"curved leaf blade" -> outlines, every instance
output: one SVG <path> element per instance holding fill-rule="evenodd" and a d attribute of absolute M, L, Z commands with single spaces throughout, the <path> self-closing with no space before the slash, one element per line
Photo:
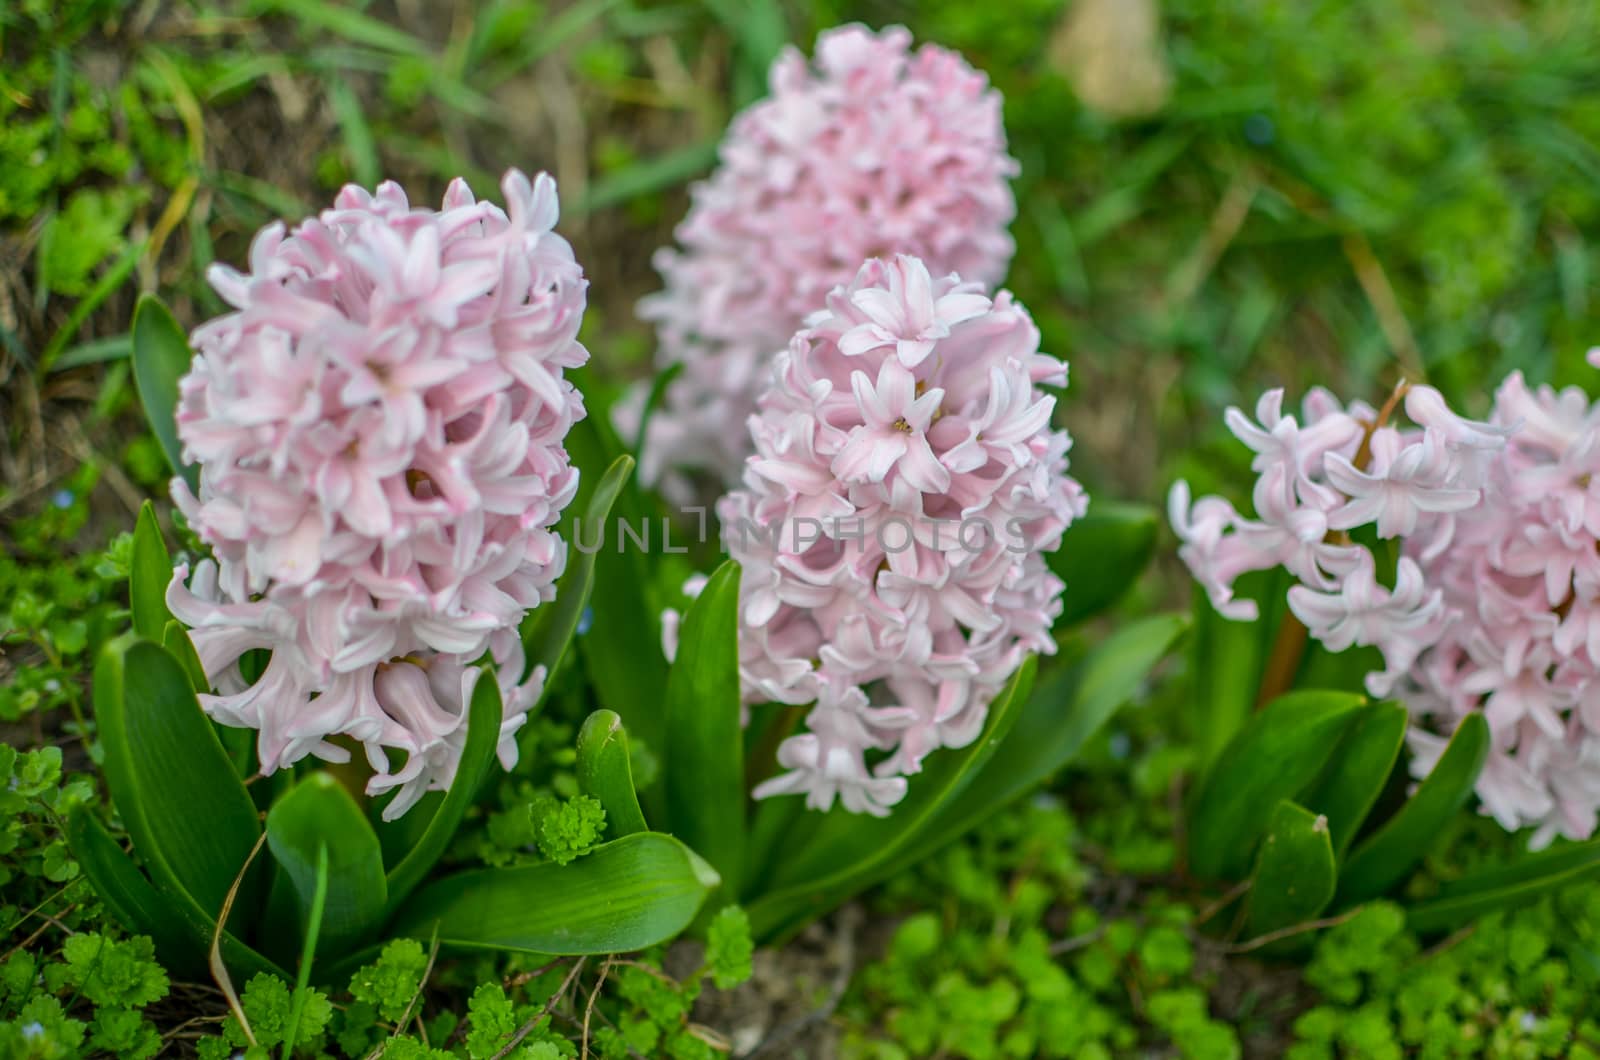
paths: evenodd
<path fill-rule="evenodd" d="M 427 825 L 421 837 L 405 856 L 387 875 L 384 917 L 390 916 L 421 882 L 445 852 L 493 765 L 499 741 L 503 715 L 503 706 L 496 674 L 485 666 L 476 680 L 469 705 L 467 737 L 454 780 Z"/>
<path fill-rule="evenodd" d="M 171 970 L 200 977 L 206 975 L 208 955 L 216 920 L 207 916 L 191 898 L 169 882 L 160 887 L 145 877 L 90 812 L 79 806 L 69 818 L 67 832 L 69 846 L 96 892 L 129 931 L 150 935 L 162 957 Z M 263 972 L 287 979 L 284 971 L 225 930 L 220 939 L 222 960 L 235 971 L 250 975 Z"/>
<path fill-rule="evenodd" d="M 720 879 L 710 866 L 674 837 L 644 831 L 607 843 L 568 865 L 544 864 L 461 873 L 442 880 L 418 892 L 402 909 L 390 934 L 426 939 L 436 931 L 440 945 L 469 949 L 492 949 L 553 955 L 609 954 L 634 951 L 666 941 L 686 929 Z"/>
<path fill-rule="evenodd" d="M 1288 800 L 1280 800 L 1273 811 L 1257 853 L 1246 916 L 1247 936 L 1256 937 L 1314 919 L 1333 897 L 1337 881 L 1337 869 L 1327 818 Z"/>
<path fill-rule="evenodd" d="M 1085 515 L 1073 521 L 1064 533 L 1060 549 L 1046 557 L 1049 567 L 1066 584 L 1062 615 L 1055 621 L 1058 628 L 1075 624 L 1106 611 L 1128 591 L 1148 564 L 1155 551 L 1159 522 L 1156 510 L 1148 505 L 1095 499 Z"/>
<path fill-rule="evenodd" d="M 608 710 L 599 710 L 590 714 L 580 731 L 577 743 L 576 773 L 579 790 L 599 800 L 606 814 L 606 834 L 613 839 L 649 830 L 633 784 L 626 732 L 619 716 Z"/>
<path fill-rule="evenodd" d="M 546 669 L 546 690 L 563 661 L 589 602 L 595 579 L 596 552 L 585 547 L 576 547 L 559 582 L 555 599 L 530 613 L 523 625 L 523 637 L 528 668 L 543 665 Z M 611 510 L 634 468 L 634 461 L 629 455 L 621 455 L 611 464 L 589 498 L 582 517 L 576 520 L 566 535 L 567 541 L 583 543 L 599 540 Z"/>
<path fill-rule="evenodd" d="M 622 536 L 624 525 L 637 534 L 650 534 L 652 521 L 635 481 L 622 482 L 609 519 L 594 539 L 573 540 L 575 548 L 593 550 L 593 587 L 590 599 L 594 627 L 605 634 L 577 638 L 581 656 L 599 705 L 619 713 L 632 738 L 660 754 L 665 734 L 664 701 L 668 667 L 661 645 L 659 614 L 651 595 L 651 574 L 640 546 Z M 609 466 L 621 453 L 621 446 L 598 413 L 575 423 L 565 442 L 575 464 L 586 470 Z M 587 486 L 581 484 L 577 503 L 587 503 Z"/>
<path fill-rule="evenodd" d="M 141 296 L 134 314 L 132 329 L 132 360 L 135 383 L 147 420 L 175 474 L 184 478 L 192 491 L 198 491 L 198 467 L 184 464 L 175 418 L 179 397 L 179 381 L 189 370 L 193 355 L 184 332 L 166 306 L 155 296 L 147 293 Z"/>
<path fill-rule="evenodd" d="M 112 794 L 138 850 L 156 877 L 188 894 L 206 914 L 215 917 L 262 831 L 254 804 L 228 759 L 211 724 L 199 706 L 188 674 L 179 662 L 158 645 L 128 637 L 107 644 L 96 665 L 93 697 L 106 751 L 105 769 Z M 236 908 L 254 910 L 259 902 L 259 874 L 254 867 L 246 875 L 236 902 Z"/>
<path fill-rule="evenodd" d="M 381 852 L 377 836 L 350 794 L 328 772 L 310 772 L 273 805 L 266 819 L 267 842 L 277 862 L 291 881 L 297 901 L 299 934 L 312 932 L 319 884 L 319 861 L 326 858 L 325 895 L 320 918 L 320 949 L 337 953 L 362 940 L 381 920 L 387 895 Z"/>
<path fill-rule="evenodd" d="M 1238 880 L 1250 872 L 1252 854 L 1280 799 L 1293 799 L 1315 781 L 1337 743 L 1355 719 L 1365 699 L 1353 693 L 1306 691 L 1285 694 L 1254 715 L 1227 747 L 1197 789 L 1189 820 L 1189 867 L 1201 879 Z"/>
<path fill-rule="evenodd" d="M 1490 735 L 1487 721 L 1481 713 L 1472 713 L 1462 720 L 1436 765 L 1405 804 L 1384 825 L 1353 850 L 1341 874 L 1338 904 L 1343 907 L 1378 897 L 1400 882 L 1436 842 L 1446 822 L 1466 804 L 1488 752 Z"/>
<path fill-rule="evenodd" d="M 152 503 L 147 500 L 141 505 L 133 537 L 129 581 L 130 606 L 134 632 L 143 638 L 160 644 L 164 639 L 166 626 L 173 618 L 165 602 L 165 594 L 173 573 L 171 558 L 162 537 Z"/>
<path fill-rule="evenodd" d="M 1335 855 L 1342 858 L 1380 796 L 1398 759 L 1409 719 L 1408 711 L 1398 704 L 1386 702 L 1363 706 L 1350 729 L 1333 753 L 1332 761 L 1316 784 L 1300 801 L 1307 808 L 1326 817 Z"/>
<path fill-rule="evenodd" d="M 739 566 L 729 559 L 715 571 L 682 620 L 677 656 L 668 674 L 664 763 L 669 830 L 712 864 L 722 878 L 729 895 L 739 894 L 745 850 L 745 792 L 738 645 Z"/>
<path fill-rule="evenodd" d="M 210 693 L 211 687 L 200 660 L 186 629 L 175 619 L 166 624 L 160 640 L 162 647 L 178 661 L 190 678 L 191 684 L 197 693 Z M 224 745 L 225 752 L 230 750 Z"/>
<path fill-rule="evenodd" d="M 171 903 L 148 880 L 90 811 L 79 805 L 69 815 L 66 832 L 69 848 L 98 896 L 130 933 L 150 935 L 164 964 L 178 975 L 203 976 L 206 967 L 205 946 L 184 929 L 183 921 Z"/>
<path fill-rule="evenodd" d="M 1444 886 L 1434 898 L 1415 904 L 1406 910 L 1407 926 L 1420 934 L 1434 934 L 1452 930 L 1489 913 L 1514 908 L 1535 900 L 1544 894 L 1600 871 L 1600 838 L 1543 851 L 1523 857 L 1507 867 L 1482 872 Z"/>
<path fill-rule="evenodd" d="M 1193 719 L 1195 745 L 1200 753 L 1201 773 L 1212 767 L 1232 739 L 1246 726 L 1257 707 L 1263 673 L 1286 610 L 1287 575 L 1280 570 L 1248 572 L 1235 582 L 1235 596 L 1256 601 L 1261 616 L 1253 622 L 1234 621 L 1218 615 L 1203 592 L 1194 593 L 1195 627 L 1190 643 L 1196 705 Z"/>
<path fill-rule="evenodd" d="M 849 814 L 839 807 L 830 812 L 792 861 L 781 864 L 773 876 L 774 888 L 747 905 L 755 939 L 769 939 L 827 911 L 901 863 L 903 851 L 914 849 L 946 804 L 962 795 L 996 753 L 1012 729 L 1031 692 L 1037 667 L 1037 657 L 1030 656 L 990 705 L 984 729 L 968 747 L 942 750 L 910 785 L 906 796 L 886 819 Z"/>
<path fill-rule="evenodd" d="M 1113 633 L 1074 664 L 1043 679 L 1024 705 L 1010 734 L 971 784 L 942 810 L 920 840 L 897 860 L 898 867 L 915 863 L 968 831 L 1066 766 L 1148 677 L 1149 671 L 1164 658 L 1189 625 L 1186 615 L 1158 615 L 1129 624 Z"/>

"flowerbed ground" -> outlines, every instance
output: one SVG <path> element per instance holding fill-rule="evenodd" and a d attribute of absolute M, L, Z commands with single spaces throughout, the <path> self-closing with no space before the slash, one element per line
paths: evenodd
<path fill-rule="evenodd" d="M 632 306 L 658 283 L 648 260 L 686 208 L 685 182 L 706 172 L 734 101 L 753 99 L 774 47 L 842 21 L 894 22 L 965 54 L 1005 92 L 1011 149 L 1022 165 L 1010 287 L 1034 310 L 1046 349 L 1070 359 L 1074 473 L 1109 496 L 1156 500 L 1175 476 L 1237 497 L 1249 477 L 1219 413 L 1271 384 L 1379 398 L 1400 375 L 1426 378 L 1467 410 L 1510 367 L 1558 384 L 1585 378 L 1581 355 L 1594 341 L 1600 174 L 1600 16 L 1584 3 L 1390 4 L 1160 3 L 1160 36 L 1136 3 L 708 5 L 587 2 L 140 4 L 22 0 L 0 18 L 0 734 L 0 845 L 0 1055 L 226 1055 L 247 1044 L 214 986 L 179 982 L 116 928 L 81 878 L 59 831 L 71 805 L 99 800 L 87 654 L 126 623 L 127 531 L 144 496 L 163 496 L 166 468 L 139 415 L 124 357 L 136 293 L 158 290 L 187 322 L 219 309 L 199 279 L 208 261 L 242 262 L 250 233 L 273 216 L 301 217 L 346 181 L 394 177 L 430 201 L 457 172 L 487 189 L 505 165 L 555 173 L 564 197 L 563 224 L 592 283 L 586 334 L 600 387 L 643 373 L 653 341 Z M 309 1009 L 298 1045 L 306 1055 L 498 1056 L 531 1021 L 518 1055 L 692 1056 L 1028 1057 L 1033 1056 L 1544 1056 L 1600 1054 L 1600 886 L 1584 885 L 1423 947 L 1387 905 L 1268 945 L 1243 939 L 1179 863 L 1178 810 L 1195 757 L 1182 658 L 1049 790 L 751 965 L 732 924 L 707 955 L 690 943 L 628 963 L 435 959 L 422 947 L 400 946 Z M 555 712 L 537 721 L 537 747 L 457 840 L 451 862 L 501 864 L 588 848 L 596 839 L 570 773 L 574 718 Z M 1462 819 L 1459 841 L 1413 885 L 1422 890 L 1513 850 L 1492 824 Z M 259 1043 L 287 1024 L 287 992 L 269 981 L 238 985 Z M 1183 599 L 1187 577 L 1163 560 L 1122 609 Z"/>

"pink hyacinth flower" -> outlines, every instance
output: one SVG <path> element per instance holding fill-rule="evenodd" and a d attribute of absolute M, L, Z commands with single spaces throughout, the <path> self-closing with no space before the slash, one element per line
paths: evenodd
<path fill-rule="evenodd" d="M 1305 427 L 1280 412 L 1281 398 L 1270 394 L 1258 408 L 1259 426 L 1231 409 L 1228 424 L 1256 454 L 1258 525 L 1238 516 L 1219 498 L 1190 503 L 1186 485 L 1173 486 L 1173 522 L 1185 542 L 1181 556 L 1215 602 L 1241 617 L 1248 601 L 1231 601 L 1232 583 L 1244 571 L 1284 566 L 1304 583 L 1288 589 L 1288 605 L 1313 636 L 1333 652 L 1364 644 L 1379 648 L 1386 666 L 1365 678 L 1369 691 L 1405 701 L 1416 720 L 1408 737 L 1414 773 L 1426 776 L 1442 752 L 1446 735 L 1469 713 L 1482 712 L 1492 733 L 1491 750 L 1476 785 L 1482 810 L 1508 829 L 1533 827 L 1530 844 L 1540 848 L 1558 835 L 1579 839 L 1593 835 L 1600 812 L 1600 533 L 1600 408 L 1580 390 L 1530 389 L 1516 372 L 1501 385 L 1488 423 L 1460 418 L 1429 386 L 1406 387 L 1403 407 L 1416 429 L 1390 427 L 1366 406 L 1343 410 L 1328 397 L 1307 398 Z M 1401 544 L 1392 590 L 1379 583 L 1374 553 L 1350 541 L 1347 532 L 1364 526 Z M 1326 534 L 1306 536 L 1300 549 L 1287 546 L 1297 529 L 1321 525 Z"/>
<path fill-rule="evenodd" d="M 720 150 L 719 169 L 693 190 L 691 210 L 676 232 L 678 248 L 660 250 L 655 261 L 666 288 L 642 301 L 639 314 L 658 328 L 657 369 L 683 365 L 649 422 L 640 469 L 642 480 L 687 496 L 686 472 L 699 472 L 730 488 L 738 482 L 751 441 L 728 426 L 744 422 L 769 379 L 774 358 L 805 319 L 869 257 L 906 253 L 924 259 L 932 276 L 954 271 L 989 288 L 1001 281 L 1015 247 L 1006 230 L 1016 211 L 1008 181 L 1019 169 L 1006 150 L 999 95 L 959 55 L 930 44 L 913 50 L 910 33 L 900 26 L 877 32 L 852 24 L 819 35 L 814 63 L 790 47 L 773 63 L 769 97 L 737 115 Z M 963 291 L 932 298 L 931 288 L 864 294 L 861 319 L 839 345 L 848 356 L 889 345 L 909 370 L 969 314 L 982 313 L 982 301 Z M 639 428 L 644 389 L 618 410 L 622 433 L 631 439 Z"/>
<path fill-rule="evenodd" d="M 567 242 L 553 231 L 557 215 L 555 183 L 511 170 L 501 183 L 507 209 L 476 200 L 463 181 L 452 182 L 438 211 L 411 207 L 398 185 L 343 189 L 332 208 L 288 231 L 279 223 L 262 230 L 251 247 L 249 273 L 214 265 L 209 278 L 233 310 L 195 330 L 192 370 L 182 380 L 177 422 L 185 457 L 201 467 L 198 496 L 174 479 L 173 499 L 216 560 L 178 568 L 168 591 L 168 605 L 187 625 L 215 693 L 200 697 L 207 712 L 226 724 L 258 728 L 261 770 L 269 773 L 309 754 L 341 762 L 349 755 L 334 737 L 361 744 L 374 772 L 369 793 L 396 792 L 383 816 L 393 818 L 454 778 L 480 655 L 492 657 L 505 707 L 498 754 L 508 769 L 516 760 L 515 733 L 540 695 L 542 667 L 528 673 L 517 628 L 527 610 L 552 597 L 567 549 L 552 529 L 578 484 L 561 441 L 585 408 L 563 372 L 588 360 L 577 339 L 587 284 Z M 264 673 L 248 682 L 239 661 L 255 648 L 271 652 Z"/>
<path fill-rule="evenodd" d="M 1067 473 L 1070 438 L 1048 424 L 1053 401 L 1037 384 L 1065 382 L 1065 365 L 1038 352 L 1038 331 L 1006 291 L 992 297 L 954 275 L 934 277 L 916 257 L 868 261 L 793 338 L 749 423 L 756 452 L 747 460 L 743 487 L 725 496 L 718 507 L 725 549 L 741 563 L 740 672 L 747 703 L 811 704 L 804 732 L 785 739 L 777 755 L 786 772 L 757 787 L 757 797 L 803 793 L 810 807 L 824 811 L 837 801 L 852 813 L 888 814 L 929 753 L 970 743 L 982 730 L 989 704 L 1030 652 L 1054 652 L 1051 626 L 1061 610 L 1062 585 L 1042 560 L 1088 501 Z M 927 326 L 932 305 L 959 307 L 934 328 Z"/>

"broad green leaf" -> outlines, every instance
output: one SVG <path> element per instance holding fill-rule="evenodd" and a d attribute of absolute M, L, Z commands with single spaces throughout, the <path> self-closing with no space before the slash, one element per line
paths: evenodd
<path fill-rule="evenodd" d="M 160 646 L 128 636 L 106 645 L 96 665 L 93 697 L 103 739 L 108 785 L 137 848 L 159 885 L 171 886 L 189 897 L 209 916 L 215 917 L 262 831 L 255 806 L 222 748 L 210 722 L 199 707 L 190 679 L 180 663 Z M 259 873 L 252 868 L 241 885 L 235 909 L 254 910 L 259 902 Z"/>
<path fill-rule="evenodd" d="M 1354 848 L 1341 873 L 1338 904 L 1347 907 L 1379 896 L 1402 881 L 1438 839 L 1449 819 L 1460 810 L 1471 794 L 1489 748 L 1489 728 L 1481 712 L 1464 717 L 1436 765 L 1406 803 L 1384 825 Z"/>
<path fill-rule="evenodd" d="M 1201 781 L 1193 801 L 1188 834 L 1190 869 L 1197 878 L 1213 880 L 1240 880 L 1250 871 L 1251 855 L 1280 800 L 1296 797 L 1315 781 L 1337 743 L 1355 719 L 1364 698 L 1350 693 L 1308 691 L 1285 694 L 1254 715 L 1222 753 L 1212 771 Z"/>
<path fill-rule="evenodd" d="M 441 945 L 471 949 L 494 949 L 552 955 L 611 954 L 642 949 L 669 940 L 689 926 L 705 899 L 721 882 L 714 870 L 675 837 L 644 831 L 607 843 L 568 865 L 544 864 L 460 873 L 426 887 L 405 904 L 389 934 L 427 939 L 436 931 Z"/>
<path fill-rule="evenodd" d="M 1246 935 L 1255 938 L 1315 918 L 1333 897 L 1337 880 L 1337 870 L 1327 819 L 1287 799 L 1278 801 L 1259 846 L 1249 894 Z"/>
<path fill-rule="evenodd" d="M 1087 513 L 1073 522 L 1064 535 L 1060 549 L 1046 557 L 1051 570 L 1067 584 L 1062 600 L 1064 609 L 1056 624 L 1060 627 L 1081 622 L 1106 610 L 1125 594 L 1145 568 L 1154 552 L 1158 526 L 1157 512 L 1147 505 L 1096 500 L 1092 503 Z"/>
<path fill-rule="evenodd" d="M 930 756 L 922 773 L 912 778 L 906 795 L 887 818 L 851 814 L 836 806 L 792 859 L 777 866 L 771 890 L 747 905 L 756 939 L 770 939 L 824 913 L 903 862 L 903 852 L 914 847 L 947 804 L 962 797 L 968 786 L 979 776 L 1010 733 L 1032 690 L 1038 660 L 1031 655 L 989 706 L 984 729 L 970 745 L 957 749 L 946 748 Z"/>
<path fill-rule="evenodd" d="M 710 862 L 722 878 L 729 897 L 738 895 L 742 877 L 745 841 L 745 794 L 738 645 L 739 566 L 730 559 L 719 566 L 683 618 L 676 657 L 668 675 L 666 713 L 667 729 L 663 760 L 669 830 Z"/>
<path fill-rule="evenodd" d="M 484 667 L 477 678 L 469 706 L 467 737 L 453 782 L 432 816 L 420 840 L 387 876 L 387 900 L 384 917 L 391 915 L 426 876 L 446 850 L 494 763 L 503 717 L 503 706 L 497 679 L 494 670 Z"/>
<path fill-rule="evenodd" d="M 179 380 L 189 371 L 192 355 L 186 336 L 166 306 L 155 295 L 145 294 L 140 298 L 135 311 L 132 328 L 134 380 L 149 424 L 175 474 L 181 475 L 193 491 L 198 491 L 198 468 L 183 463 L 175 418 L 179 397 Z"/>
<path fill-rule="evenodd" d="M 626 732 L 614 711 L 598 710 L 589 715 L 578 735 L 576 769 L 578 786 L 582 792 L 598 799 L 606 813 L 606 834 L 612 839 L 647 830 L 647 824 L 639 805 L 632 778 Z"/>
<path fill-rule="evenodd" d="M 1522 857 L 1508 866 L 1480 872 L 1443 886 L 1436 896 L 1407 908 L 1407 926 L 1421 935 L 1453 930 L 1487 914 L 1524 905 L 1548 892 L 1600 871 L 1600 838 L 1585 842 L 1569 844 Z"/>
<path fill-rule="evenodd" d="M 1257 706 L 1263 673 L 1274 648 L 1286 607 L 1286 584 L 1279 571 L 1247 573 L 1236 581 L 1236 596 L 1256 601 L 1261 616 L 1251 622 L 1232 621 L 1216 613 L 1203 591 L 1194 592 L 1195 625 L 1190 641 L 1195 702 L 1193 717 L 1195 745 L 1199 753 L 1202 774 L 1217 761 L 1224 748 L 1244 726 Z"/>
<path fill-rule="evenodd" d="M 178 661 L 190 678 L 192 685 L 197 693 L 210 693 L 211 685 L 187 631 L 179 621 L 173 620 L 167 623 L 161 635 L 161 645 Z M 232 761 L 238 761 L 224 742 L 224 749 Z M 231 729 L 236 732 L 241 730 Z"/>
<path fill-rule="evenodd" d="M 365 807 L 368 820 L 378 834 L 384 857 L 385 865 L 389 867 L 391 880 L 390 893 L 393 893 L 392 872 L 421 842 L 432 820 L 446 796 L 447 791 L 427 791 L 407 813 L 389 821 L 382 820 L 382 811 L 387 799 L 367 800 Z"/>
<path fill-rule="evenodd" d="M 1365 705 L 1334 752 L 1328 767 L 1313 787 L 1300 801 L 1311 810 L 1326 817 L 1335 855 L 1342 858 L 1381 794 L 1399 756 L 1408 720 L 1408 713 L 1404 707 L 1391 702 Z"/>
<path fill-rule="evenodd" d="M 69 816 L 66 833 L 70 850 L 98 897 L 104 902 L 129 933 L 150 935 L 164 966 L 176 974 L 189 977 L 203 977 L 206 968 L 205 943 L 190 933 L 172 903 L 156 890 L 90 811 L 79 805 Z"/>
<path fill-rule="evenodd" d="M 147 500 L 141 506 L 133 538 L 129 582 L 130 607 L 134 632 L 142 638 L 159 643 L 163 642 L 166 624 L 173 620 L 165 601 L 165 594 L 173 574 L 172 562 L 162 537 L 152 503 Z"/>
<path fill-rule="evenodd" d="M 972 829 L 1000 809 L 1037 786 L 1071 762 L 1084 745 L 1137 690 L 1188 626 L 1186 615 L 1158 615 L 1132 623 L 1114 632 L 1077 662 L 1042 679 L 1022 707 L 1012 732 L 960 797 L 949 802 L 914 845 L 898 858 L 898 866 L 912 865 Z"/>
<path fill-rule="evenodd" d="M 360 942 L 382 920 L 387 890 L 378 838 L 352 797 L 337 780 L 325 772 L 315 771 L 308 774 L 276 802 L 266 817 L 267 842 L 276 860 L 293 885 L 298 902 L 298 928 L 301 935 L 312 929 L 318 888 L 318 862 L 326 856 L 325 900 L 320 921 L 321 950 L 336 953 Z"/>
<path fill-rule="evenodd" d="M 576 638 L 599 705 L 617 712 L 631 737 L 658 753 L 663 749 L 665 692 L 668 666 L 662 649 L 658 607 L 652 598 L 649 567 L 642 546 L 622 536 L 623 525 L 640 535 L 661 530 L 660 518 L 651 518 L 634 482 L 622 483 L 601 537 L 572 542 L 575 548 L 595 549 L 591 606 L 593 635 Z M 570 431 L 565 442 L 574 462 L 584 471 L 575 505 L 587 505 L 590 481 L 599 482 L 599 469 L 611 465 L 621 450 L 599 415 L 592 413 Z"/>
<path fill-rule="evenodd" d="M 129 931 L 150 935 L 168 969 L 182 975 L 206 976 L 208 954 L 215 928 L 215 918 L 204 913 L 184 892 L 169 884 L 162 886 L 149 881 L 93 815 L 85 807 L 77 807 L 68 818 L 67 832 L 69 848 L 96 892 Z M 222 958 L 233 972 L 246 976 L 262 972 L 286 978 L 284 971 L 236 938 L 231 932 L 224 931 L 220 939 Z"/>
<path fill-rule="evenodd" d="M 624 454 L 615 460 L 589 496 L 581 518 L 570 517 L 564 535 L 570 546 L 579 541 L 585 546 L 571 548 L 566 570 L 559 581 L 555 599 L 531 612 L 524 621 L 523 634 L 528 669 L 542 664 L 546 669 L 545 687 L 547 691 L 572 641 L 593 588 L 596 553 L 586 544 L 599 540 L 616 499 L 631 475 L 635 462 Z"/>

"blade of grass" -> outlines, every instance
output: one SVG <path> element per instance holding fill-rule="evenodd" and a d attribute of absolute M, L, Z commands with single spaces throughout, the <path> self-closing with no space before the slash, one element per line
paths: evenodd
<path fill-rule="evenodd" d="M 53 366 L 55 371 L 63 371 L 88 365 L 124 359 L 131 355 L 132 345 L 132 334 L 123 334 L 78 344 L 67 349 L 58 357 Z"/>
<path fill-rule="evenodd" d="M 346 80 L 337 76 L 330 79 L 327 89 L 330 106 L 343 134 L 344 147 L 348 154 L 356 181 L 364 187 L 374 187 L 380 179 L 380 165 L 377 149 L 371 129 L 362 110 L 360 102 Z"/>
<path fill-rule="evenodd" d="M 291 1060 L 309 990 L 310 980 L 327 895 L 329 870 L 327 849 L 324 845 L 319 847 L 316 881 L 312 902 L 309 908 L 306 930 L 291 1008 L 291 1014 L 283 1044 L 281 1060 Z"/>
<path fill-rule="evenodd" d="M 562 207 L 565 216 L 578 216 L 609 207 L 686 182 L 713 166 L 717 156 L 717 144 L 711 140 L 671 150 L 646 161 L 623 168 L 592 183 L 583 198 Z"/>
<path fill-rule="evenodd" d="M 50 371 L 90 315 L 94 312 L 128 279 L 148 244 L 146 240 L 129 246 L 117 260 L 103 272 L 89 292 L 75 304 L 65 323 L 54 333 L 42 352 L 38 361 L 37 374 L 42 375 Z"/>
<path fill-rule="evenodd" d="M 249 8 L 250 14 L 257 16 L 277 14 L 295 19 L 301 28 L 322 31 L 347 40 L 392 53 L 426 58 L 432 54 L 425 42 L 388 23 L 372 17 L 350 7 L 321 0 L 257 0 Z"/>

